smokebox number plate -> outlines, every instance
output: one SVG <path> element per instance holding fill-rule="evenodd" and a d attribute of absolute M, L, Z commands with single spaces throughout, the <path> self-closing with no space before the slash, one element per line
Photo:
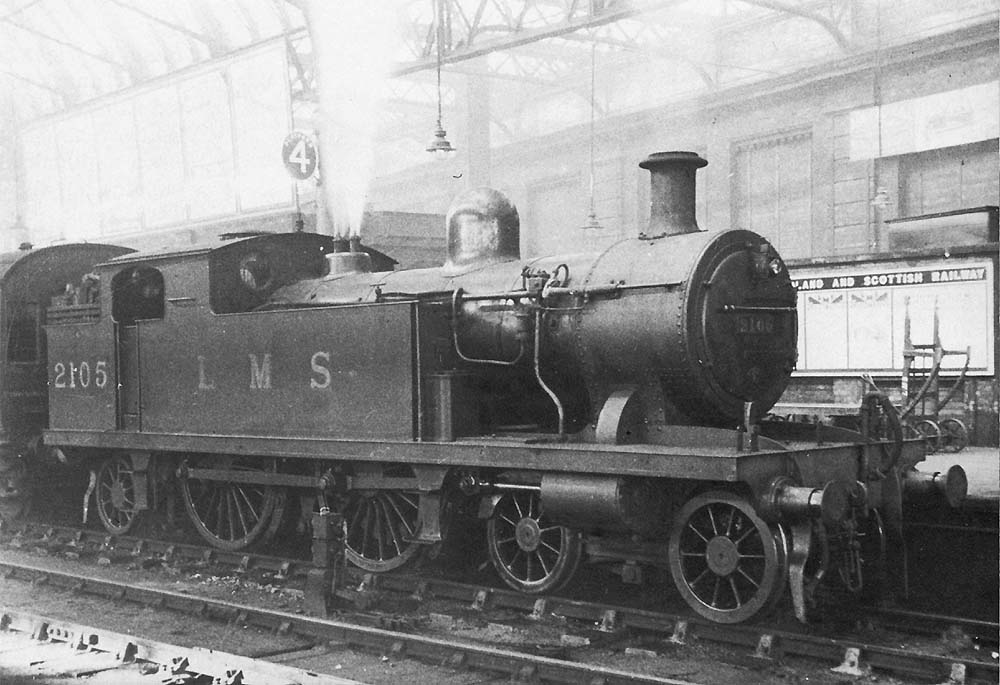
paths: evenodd
<path fill-rule="evenodd" d="M 742 314 L 738 316 L 737 323 L 737 330 L 739 334 L 756 335 L 769 335 L 774 333 L 776 328 L 774 319 L 771 315 L 759 314 Z"/>

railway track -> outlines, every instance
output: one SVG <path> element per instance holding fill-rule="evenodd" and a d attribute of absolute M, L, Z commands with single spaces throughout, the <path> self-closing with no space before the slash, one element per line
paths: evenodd
<path fill-rule="evenodd" d="M 688 616 L 553 597 L 537 599 L 509 591 L 411 574 L 366 575 L 356 572 L 348 575 L 349 590 L 342 594 L 353 600 L 358 609 L 374 606 L 387 595 L 421 600 L 447 600 L 481 612 L 504 611 L 535 618 L 556 615 L 573 622 L 584 644 L 589 627 L 603 634 L 633 633 L 644 637 L 644 644 L 674 645 L 689 642 L 725 644 L 760 662 L 802 657 L 838 668 L 844 673 L 855 676 L 870 669 L 939 682 L 999 682 L 997 663 L 951 655 L 921 653 L 871 641 L 816 635 L 804 630 L 779 629 L 773 626 L 732 626 L 710 623 Z M 138 565 L 177 563 L 210 566 L 244 574 L 257 572 L 292 585 L 310 567 L 307 561 L 255 555 L 217 552 L 200 546 L 139 539 L 112 539 L 80 529 L 22 525 L 5 529 L 3 539 L 7 544 L 72 556 L 92 556 L 98 563 L 121 561 Z M 912 635 L 939 635 L 946 630 L 976 643 L 987 656 L 997 646 L 998 624 L 958 617 L 886 610 L 873 610 L 865 615 Z M 401 651 L 431 659 L 455 660 L 459 664 L 477 663 L 486 656 L 457 656 L 440 644 L 412 646 L 406 641 L 377 633 L 356 638 L 361 642 L 374 639 L 376 648 Z M 554 667 L 507 663 L 501 670 L 514 674 L 523 669 L 540 673 Z M 299 627 L 314 639 L 326 639 L 327 632 L 311 633 L 324 623 L 310 620 Z M 187 595 L 178 602 L 181 609 L 207 611 Z M 10 570 L 11 577 L 45 573 L 37 569 Z M 245 610 L 218 605 L 221 618 Z M 283 625 L 280 619 L 260 617 L 265 626 Z M 582 674 L 574 672 L 561 682 L 577 682 Z M 151 601 L 138 591 L 125 591 L 125 595 L 138 593 L 138 601 Z M 161 600 L 166 607 L 175 601 Z"/>
<path fill-rule="evenodd" d="M 102 579 L 75 573 L 57 572 L 30 565 L 0 561 L 0 572 L 6 578 L 51 585 L 78 593 L 84 593 L 155 608 L 250 625 L 267 630 L 306 637 L 316 641 L 345 643 L 366 650 L 376 650 L 383 654 L 451 665 L 455 667 L 506 674 L 518 679 L 560 683 L 602 683 L 606 685 L 633 683 L 655 685 L 689 685 L 686 681 L 652 676 L 469 643 L 425 637 L 402 631 L 377 628 L 338 621 L 318 619 L 295 614 Z"/>
<path fill-rule="evenodd" d="M 194 683 L 208 679 L 214 683 L 230 685 L 266 685 L 272 683 L 296 683 L 300 685 L 359 685 L 356 681 L 315 673 L 289 666 L 208 649 L 184 647 L 36 614 L 3 610 L 0 616 L 0 682 L 19 678 L 33 682 L 48 682 L 52 679 L 86 679 L 89 684 L 134 682 L 142 680 L 153 682 Z"/>

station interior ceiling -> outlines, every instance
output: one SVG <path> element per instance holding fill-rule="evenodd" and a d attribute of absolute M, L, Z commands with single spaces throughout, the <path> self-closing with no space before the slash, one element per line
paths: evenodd
<path fill-rule="evenodd" d="M 395 38 L 388 50 L 394 103 L 412 106 L 422 104 L 413 88 L 433 82 L 439 47 L 445 83 L 450 72 L 504 81 L 510 107 L 517 108 L 531 88 L 558 92 L 586 90 L 593 60 L 603 77 L 665 62 L 680 63 L 690 74 L 670 87 L 709 90 L 721 83 L 771 76 L 826 57 L 823 52 L 848 54 L 857 49 L 857 0 L 802 2 L 791 0 L 399 0 L 383 4 L 392 11 L 370 11 L 360 2 L 323 3 L 306 0 L 88 0 L 3 0 L 0 4 L 0 49 L 3 110 L 9 123 L 22 123 L 274 40 L 285 40 L 305 97 L 313 86 L 312 43 L 326 39 L 310 26 L 311 7 L 336 6 L 335 12 L 359 22 L 391 21 Z M 791 17 L 819 28 L 826 38 L 825 50 L 781 59 L 770 56 L 765 64 L 723 64 L 717 59 L 719 38 L 759 31 Z M 357 50 L 358 64 L 372 60 L 371 46 Z M 423 105 L 434 107 L 432 95 Z"/>
<path fill-rule="evenodd" d="M 333 14 L 333 23 L 351 27 L 358 44 L 338 52 L 353 62 L 348 68 L 362 74 L 376 63 L 389 74 L 377 120 L 382 163 L 393 168 L 419 163 L 435 128 L 435 107 L 443 104 L 446 128 L 460 99 L 477 96 L 465 84 L 489 83 L 489 145 L 496 147 L 617 114 L 643 110 L 679 98 L 709 94 L 725 87 L 778 77 L 835 59 L 869 54 L 873 45 L 904 41 L 907 24 L 888 20 L 906 12 L 906 4 L 897 0 L 549 0 L 396 0 L 384 3 L 309 0 L 1 0 L 0 7 L 0 127 L 4 137 L 34 121 L 164 79 L 198 65 L 247 52 L 260 45 L 280 41 L 286 45 L 293 108 L 299 125 L 309 119 L 308 110 L 317 97 L 313 46 L 345 40 L 345 34 L 331 37 L 316 14 Z M 913 33 L 955 21 L 946 8 L 936 14 L 921 6 L 925 16 L 909 25 Z M 392 36 L 383 45 L 369 38 L 372 22 L 391 22 Z M 761 47 L 734 60 L 730 45 L 756 41 Z M 440 93 L 436 86 L 437 66 L 440 70 Z"/>
<path fill-rule="evenodd" d="M 523 150 L 559 168 L 576 165 L 585 179 L 588 141 L 591 215 L 610 157 L 594 140 L 627 122 L 662 118 L 660 140 L 705 152 L 674 126 L 678 111 L 705 111 L 789 84 L 802 84 L 832 75 L 861 75 L 845 108 L 881 104 L 880 70 L 920 41 L 945 40 L 970 27 L 979 34 L 997 21 L 996 0 L 449 0 L 23 0 L 0 0 L 0 225 L 3 248 L 75 239 L 133 240 L 155 231 L 294 208 L 319 217 L 314 198 L 325 194 L 333 207 L 333 182 L 345 184 L 347 224 L 358 225 L 367 184 L 382 180 L 372 205 L 377 211 L 442 214 L 454 193 L 452 177 L 470 185 L 509 181 Z M 292 182 L 280 161 L 282 138 L 295 129 L 320 134 L 325 190 L 317 191 L 315 178 Z M 431 171 L 432 151 L 444 138 L 461 152 L 463 169 Z M 549 158 L 542 143 L 574 149 L 574 157 Z M 624 151 L 631 167 L 652 149 Z M 538 179 L 525 173 L 521 195 Z M 718 147 L 711 168 L 723 168 Z M 899 88 L 887 98 L 913 97 Z"/>

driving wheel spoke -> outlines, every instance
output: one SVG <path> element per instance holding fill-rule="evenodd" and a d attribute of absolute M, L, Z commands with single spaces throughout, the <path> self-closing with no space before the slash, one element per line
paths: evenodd
<path fill-rule="evenodd" d="M 347 522 L 346 557 L 351 563 L 365 570 L 375 572 L 386 572 L 402 566 L 416 556 L 422 547 L 417 540 L 420 527 L 420 495 L 402 490 L 357 490 L 349 492 L 343 513 Z"/>
<path fill-rule="evenodd" d="M 185 477 L 180 480 L 182 497 L 191 520 L 199 534 L 213 546 L 228 551 L 242 550 L 254 543 L 267 531 L 278 500 L 278 489 L 272 486 L 250 483 L 238 483 Z M 236 472 L 255 472 L 263 474 L 274 471 L 277 465 L 272 461 L 261 462 L 250 459 L 205 457 L 191 460 L 191 468 L 230 469 Z"/>

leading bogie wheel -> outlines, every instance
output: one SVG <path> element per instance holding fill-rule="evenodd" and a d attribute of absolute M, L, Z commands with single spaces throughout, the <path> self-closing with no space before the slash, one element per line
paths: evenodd
<path fill-rule="evenodd" d="M 505 494 L 499 501 L 487 525 L 487 542 L 491 562 L 503 581 L 509 586 L 522 592 L 536 594 L 556 591 L 568 583 L 578 568 L 582 554 L 582 540 L 579 532 L 550 522 L 542 510 L 538 493 L 526 491 Z"/>
<path fill-rule="evenodd" d="M 967 430 L 964 424 L 961 420 L 953 418 L 947 418 L 940 421 L 939 426 L 941 433 L 941 446 L 943 451 L 950 452 L 958 452 L 965 448 L 969 442 L 969 438 Z"/>
<path fill-rule="evenodd" d="M 268 529 L 279 498 L 279 489 L 273 486 L 257 483 L 232 482 L 182 477 L 180 481 L 182 498 L 192 523 L 200 535 L 214 547 L 228 551 L 243 550 L 258 540 Z M 274 463 L 265 460 L 262 464 L 249 459 L 235 458 L 220 458 L 216 460 L 206 458 L 189 461 L 188 465 L 193 468 L 230 470 L 243 473 L 251 472 L 261 474 L 274 471 Z"/>
<path fill-rule="evenodd" d="M 419 517 L 419 493 L 389 489 L 354 491 L 350 492 L 343 513 L 346 529 L 345 555 L 348 561 L 365 570 L 376 572 L 390 571 L 403 565 L 415 557 L 423 545 L 416 541 L 420 524 Z"/>
<path fill-rule="evenodd" d="M 771 527 L 758 516 L 748 501 L 732 493 L 713 491 L 696 496 L 683 505 L 675 517 L 669 540 L 668 557 L 672 577 L 682 597 L 701 616 L 718 623 L 735 623 L 745 621 L 778 601 L 784 590 L 788 571 L 786 541 L 782 530 Z"/>
<path fill-rule="evenodd" d="M 131 458 L 124 455 L 116 455 L 103 460 L 96 475 L 95 499 L 97 511 L 102 524 L 107 531 L 113 535 L 125 535 L 131 531 L 141 514 L 136 508 L 136 484 Z"/>

